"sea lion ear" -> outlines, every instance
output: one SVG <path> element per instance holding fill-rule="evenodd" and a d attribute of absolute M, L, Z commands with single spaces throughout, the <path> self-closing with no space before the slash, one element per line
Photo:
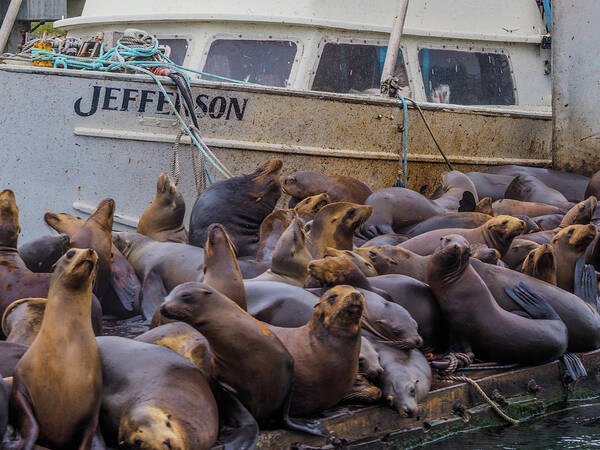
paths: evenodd
<path fill-rule="evenodd" d="M 387 403 L 390 407 L 393 407 L 394 400 L 395 400 L 393 396 L 391 395 L 387 395 L 385 399 Z"/>

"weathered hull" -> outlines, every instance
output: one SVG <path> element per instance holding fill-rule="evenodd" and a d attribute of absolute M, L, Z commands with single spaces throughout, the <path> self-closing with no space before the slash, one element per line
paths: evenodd
<path fill-rule="evenodd" d="M 154 196 L 155 180 L 162 171 L 169 172 L 179 126 L 155 83 L 144 75 L 109 74 L 0 65 L 0 122 L 4 134 L 0 156 L 0 187 L 14 189 L 21 209 L 23 235 L 26 240 L 46 231 L 41 218 L 46 210 L 80 213 L 89 212 L 103 198 L 110 196 L 117 202 L 117 223 L 131 227 Z M 192 88 L 202 133 L 207 143 L 234 174 L 250 173 L 262 160 L 279 156 L 284 162 L 284 174 L 305 169 L 354 176 L 376 189 L 393 185 L 397 177 L 403 121 L 397 101 L 373 97 L 298 92 L 281 89 L 205 83 L 194 83 Z M 450 161 L 460 170 L 481 170 L 490 165 L 515 164 L 546 166 L 551 164 L 551 114 L 489 108 L 423 104 L 422 108 Z M 415 189 L 431 190 L 446 167 L 416 110 L 409 109 L 409 186 Z M 190 209 L 196 196 L 189 146 L 183 146 L 180 157 L 182 177 L 180 187 Z M 175 97 L 173 85 L 166 88 Z"/>

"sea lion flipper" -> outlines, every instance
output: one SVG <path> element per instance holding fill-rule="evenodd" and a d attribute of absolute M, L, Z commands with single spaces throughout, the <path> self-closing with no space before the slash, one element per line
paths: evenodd
<path fill-rule="evenodd" d="M 14 384 L 10 401 L 10 410 L 11 422 L 16 423 L 21 439 L 19 443 L 19 448 L 27 450 L 33 449 L 39 436 L 40 429 L 34 413 L 32 405 L 28 395 L 25 391 L 26 387 L 17 380 L 12 380 Z"/>
<path fill-rule="evenodd" d="M 561 360 L 564 365 L 567 372 L 572 381 L 576 381 L 580 378 L 588 375 L 587 371 L 581 360 L 575 354 L 571 353 L 566 353 L 561 356 Z"/>
<path fill-rule="evenodd" d="M 291 409 L 293 385 L 292 385 L 283 406 L 283 422 L 284 426 L 291 430 L 301 432 L 316 436 L 329 438 L 331 436 L 328 430 L 324 426 L 321 421 L 316 420 L 292 418 L 289 415 L 290 407 Z"/>
<path fill-rule="evenodd" d="M 581 256 L 576 262 L 574 276 L 574 294 L 579 297 L 594 308 L 597 308 L 597 289 L 595 269 L 594 266 L 585 263 L 585 256 Z"/>
<path fill-rule="evenodd" d="M 154 314 L 163 302 L 168 293 L 161 276 L 154 271 L 150 271 L 144 279 L 142 286 L 142 302 L 141 306 L 142 314 L 146 320 L 151 320 Z"/>
<path fill-rule="evenodd" d="M 464 191 L 462 198 L 459 203 L 458 212 L 471 212 L 475 211 L 477 204 L 476 200 L 473 194 L 469 191 Z"/>
<path fill-rule="evenodd" d="M 137 277 L 133 268 L 124 256 L 113 246 L 111 260 L 111 264 L 110 285 L 125 310 L 129 312 L 138 312 L 140 305 L 140 297 L 142 289 L 141 283 Z"/>
<path fill-rule="evenodd" d="M 560 318 L 552 307 L 546 300 L 531 289 L 524 283 L 520 281 L 519 285 L 511 288 L 504 288 L 507 295 L 529 314 L 533 319 L 560 320 Z"/>
<path fill-rule="evenodd" d="M 245 449 L 251 450 L 255 448 L 258 440 L 259 432 L 259 427 L 254 417 L 240 401 L 237 396 L 237 392 L 229 385 L 219 380 L 219 388 L 220 398 L 218 403 L 220 408 L 219 415 L 223 420 L 219 428 L 219 433 L 218 442 L 222 444 L 225 450 L 230 450 Z"/>

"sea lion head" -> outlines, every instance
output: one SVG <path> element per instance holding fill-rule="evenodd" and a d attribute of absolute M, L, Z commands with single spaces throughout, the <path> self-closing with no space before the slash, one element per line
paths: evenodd
<path fill-rule="evenodd" d="M 323 256 L 324 258 L 345 256 L 351 259 L 354 264 L 362 271 L 365 276 L 369 277 L 373 277 L 378 275 L 376 270 L 372 263 L 358 254 L 352 251 L 348 250 L 339 250 L 331 247 L 327 247 L 324 252 Z"/>
<path fill-rule="evenodd" d="M 247 192 L 240 194 L 246 194 L 251 201 L 265 206 L 271 212 L 281 195 L 281 188 L 280 175 L 283 164 L 281 160 L 276 158 L 261 163 L 255 171 L 246 177 L 250 181 L 249 188 Z"/>
<path fill-rule="evenodd" d="M 91 285 L 95 278 L 98 260 L 98 255 L 93 249 L 78 249 L 74 248 L 66 252 L 56 263 L 53 275 L 52 284 L 59 280 L 61 284 L 72 289 L 85 289 Z"/>
<path fill-rule="evenodd" d="M 85 223 L 94 222 L 101 228 L 106 231 L 107 229 L 109 232 L 112 230 L 115 210 L 115 200 L 108 198 L 102 200 L 94 211 L 87 220 Z"/>
<path fill-rule="evenodd" d="M 418 379 L 408 379 L 405 376 L 401 377 L 395 377 L 390 380 L 388 388 L 386 390 L 390 392 L 385 399 L 389 406 L 403 416 L 408 417 L 417 417 L 419 413 L 419 408 L 416 397 L 417 393 L 417 387 Z"/>
<path fill-rule="evenodd" d="M 313 320 L 317 320 L 326 330 L 337 335 L 348 336 L 355 336 L 360 332 L 362 314 L 365 307 L 365 302 L 363 294 L 359 291 L 351 286 L 345 285 L 340 285 L 332 288 L 325 292 L 319 301 L 315 306 L 314 316 Z"/>
<path fill-rule="evenodd" d="M 361 339 L 361 349 L 359 357 L 359 373 L 363 374 L 368 380 L 377 380 L 380 378 L 384 371 L 379 359 L 379 355 L 369 340 L 363 336 Z"/>
<path fill-rule="evenodd" d="M 526 229 L 526 224 L 524 221 L 514 217 L 505 215 L 500 215 L 491 219 L 483 225 L 485 235 L 488 241 L 488 246 L 491 248 L 496 248 L 502 255 L 507 251 L 513 239 L 518 236 L 524 233 Z"/>
<path fill-rule="evenodd" d="M 207 237 L 204 249 L 205 251 L 206 258 L 210 258 L 215 256 L 219 257 L 219 252 L 229 250 L 231 254 L 236 255 L 236 250 L 232 241 L 224 226 L 220 224 L 211 224 L 207 230 Z"/>
<path fill-rule="evenodd" d="M 156 193 L 154 201 L 143 213 L 138 223 L 138 232 L 145 234 L 172 229 L 182 225 L 184 219 L 186 208 L 185 202 L 182 195 L 166 173 L 162 173 L 157 180 Z"/>
<path fill-rule="evenodd" d="M 572 225 L 565 228 L 555 235 L 551 242 L 554 247 L 559 246 L 563 249 L 569 248 L 573 253 L 583 253 L 596 236 L 597 230 L 595 226 L 590 224 L 591 225 Z"/>
<path fill-rule="evenodd" d="M 481 261 L 489 264 L 496 265 L 500 259 L 500 254 L 497 249 L 492 249 L 486 246 L 479 246 L 472 249 L 472 257 Z"/>
<path fill-rule="evenodd" d="M 0 192 L 0 245 L 8 247 L 14 247 L 16 248 L 20 231 L 19 216 L 19 210 L 16 204 L 15 196 L 12 190 L 7 189 Z"/>
<path fill-rule="evenodd" d="M 114 232 L 112 235 L 112 239 L 113 243 L 118 250 L 127 258 L 131 255 L 132 251 L 138 246 L 144 243 L 149 242 L 154 242 L 151 238 L 136 232 Z"/>
<path fill-rule="evenodd" d="M 308 265 L 308 273 L 312 280 L 316 281 L 318 287 L 330 287 L 338 285 L 350 285 L 356 287 L 365 287 L 368 283 L 364 275 L 347 255 L 325 258 L 311 261 Z"/>
<path fill-rule="evenodd" d="M 303 229 L 301 220 L 296 217 L 292 221 L 288 227 L 282 234 L 277 243 L 273 252 L 271 263 L 271 270 L 277 274 L 301 278 L 306 276 L 307 270 L 307 266 L 312 258 L 306 246 L 306 235 Z"/>
<path fill-rule="evenodd" d="M 521 270 L 524 274 L 543 280 L 552 284 L 556 284 L 556 260 L 553 247 L 549 244 L 543 244 L 529 253 L 523 262 Z"/>
<path fill-rule="evenodd" d="M 173 419 L 171 415 L 158 408 L 148 405 L 143 404 L 136 407 L 123 416 L 119 425 L 118 440 L 120 448 L 140 450 L 182 450 L 190 447 L 182 436 L 179 423 Z"/>
<path fill-rule="evenodd" d="M 71 235 L 81 227 L 85 222 L 81 217 L 65 213 L 56 213 L 48 212 L 44 214 L 44 219 L 48 226 L 60 233 Z"/>
<path fill-rule="evenodd" d="M 491 216 L 495 215 L 494 214 L 492 205 L 493 203 L 491 197 L 485 197 L 482 199 L 476 204 L 475 211 L 484 214 Z"/>
<path fill-rule="evenodd" d="M 316 216 L 313 225 L 313 231 L 318 223 L 321 226 L 333 226 L 346 232 L 353 232 L 358 228 L 363 225 L 373 212 L 372 206 L 362 205 L 346 202 L 338 202 L 329 204 L 322 208 Z"/>
<path fill-rule="evenodd" d="M 329 195 L 325 193 L 322 193 L 317 195 L 311 196 L 306 198 L 297 204 L 294 208 L 296 215 L 305 221 L 312 220 L 317 213 L 325 206 L 330 203 L 330 199 Z"/>
<path fill-rule="evenodd" d="M 578 224 L 589 224 L 595 212 L 598 202 L 595 196 L 590 196 L 585 200 L 576 204 L 567 212 L 560 223 L 559 227 L 563 227 Z"/>
<path fill-rule="evenodd" d="M 435 264 L 441 264 L 440 270 L 447 273 L 460 274 L 465 270 L 469 263 L 469 259 L 471 255 L 471 249 L 470 244 L 467 239 L 460 235 L 454 234 L 444 236 L 440 240 L 440 244 L 434 253 L 432 259 L 429 264 L 430 267 L 435 260 Z"/>
<path fill-rule="evenodd" d="M 299 199 L 303 199 L 309 196 L 322 192 L 323 184 L 327 178 L 326 176 L 315 172 L 307 171 L 300 171 L 288 176 L 284 178 L 282 186 L 284 192 L 293 197 Z"/>
<path fill-rule="evenodd" d="M 370 247 L 363 247 L 355 249 L 354 252 L 356 253 L 364 259 L 370 261 L 373 266 L 378 274 L 384 274 L 389 273 L 390 267 L 392 264 L 392 260 L 384 254 L 383 250 L 384 246 L 372 246 Z"/>
<path fill-rule="evenodd" d="M 202 312 L 209 306 L 210 300 L 222 296 L 215 289 L 208 285 L 197 282 L 187 282 L 177 286 L 168 294 L 160 308 L 161 314 L 167 318 L 184 322 L 194 326 L 200 325 L 204 320 Z M 232 304 L 236 303 L 230 300 Z"/>

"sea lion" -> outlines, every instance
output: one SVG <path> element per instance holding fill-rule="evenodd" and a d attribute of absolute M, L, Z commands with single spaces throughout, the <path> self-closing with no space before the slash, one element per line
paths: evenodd
<path fill-rule="evenodd" d="M 481 199 L 487 197 L 494 201 L 499 200 L 504 198 L 504 195 L 508 186 L 514 178 L 514 176 L 493 174 L 489 173 L 474 172 L 470 172 L 465 174 L 472 181 L 476 188 L 478 194 Z"/>
<path fill-rule="evenodd" d="M 314 258 L 318 258 L 322 257 L 326 247 L 332 247 L 341 250 L 353 250 L 353 238 L 355 230 L 364 224 L 373 211 L 371 207 L 352 203 L 342 202 L 328 204 L 322 208 L 316 215 L 309 234 L 309 243 L 308 247 L 311 254 Z"/>
<path fill-rule="evenodd" d="M 157 182 L 155 199 L 143 213 L 139 219 L 136 231 L 158 241 L 165 241 L 174 240 L 188 243 L 188 233 L 183 224 L 186 208 L 185 202 L 182 195 L 166 173 L 162 173 L 159 177 Z"/>
<path fill-rule="evenodd" d="M 271 331 L 279 338 L 294 359 L 294 388 L 292 397 L 291 414 L 301 416 L 318 412 L 336 405 L 352 390 L 357 375 L 361 342 L 361 319 L 365 305 L 363 295 L 351 286 L 336 286 L 326 292 L 315 306 L 314 316 L 306 325 L 296 328 L 283 328 L 270 326 Z"/>
<path fill-rule="evenodd" d="M 259 228 L 262 222 L 273 210 L 281 195 L 280 173 L 283 163 L 278 159 L 273 159 L 263 163 L 250 175 L 236 177 L 214 183 L 199 196 L 192 209 L 189 230 L 189 244 L 200 247 L 205 244 L 207 228 L 213 223 L 221 223 L 228 231 L 237 250 L 238 256 L 255 256 L 259 240 Z"/>
<path fill-rule="evenodd" d="M 438 198 L 433 201 L 440 207 L 449 212 L 458 211 L 461 207 L 465 207 L 465 211 L 469 210 L 473 211 L 479 201 L 478 193 L 474 184 L 466 175 L 459 171 L 451 171 L 442 173 L 442 190 L 443 194 Z M 468 208 L 464 203 L 468 198 L 473 204 Z M 470 199 L 465 193 L 472 194 Z"/>
<path fill-rule="evenodd" d="M 403 234 L 382 234 L 362 243 L 359 247 L 366 247 L 377 246 L 390 245 L 394 246 L 406 241 L 410 238 Z"/>
<path fill-rule="evenodd" d="M 89 218 L 85 221 L 79 217 L 64 213 L 46 213 L 43 218 L 49 226 L 60 233 L 66 233 L 70 238 L 70 246 L 98 247 L 102 256 L 101 261 L 106 278 L 106 286 L 95 288 L 104 292 L 103 305 L 103 314 L 121 318 L 126 318 L 138 313 L 140 307 L 141 285 L 128 261 L 112 243 L 111 237 L 111 231 L 114 213 L 114 201 L 110 199 L 104 199 Z"/>
<path fill-rule="evenodd" d="M 585 198 L 590 198 L 588 197 L 595 196 L 596 198 L 600 198 L 600 171 L 597 171 L 590 179 L 588 185 L 584 194 Z"/>
<path fill-rule="evenodd" d="M 501 260 L 501 256 L 498 250 L 490 248 L 484 245 L 472 245 L 472 257 L 486 263 L 495 265 Z"/>
<path fill-rule="evenodd" d="M 427 232 L 441 229 L 458 228 L 471 229 L 479 227 L 491 219 L 493 219 L 491 215 L 484 214 L 476 212 L 457 212 L 453 213 L 447 213 L 435 216 L 425 220 L 416 225 L 406 232 L 406 235 L 411 238 Z"/>
<path fill-rule="evenodd" d="M 211 224 L 207 230 L 207 240 L 204 246 L 205 259 L 204 268 L 204 277 L 203 282 L 211 286 L 240 306 L 243 310 L 247 309 L 243 279 L 236 257 L 230 236 L 221 224 Z"/>
<path fill-rule="evenodd" d="M 519 270 L 530 252 L 535 250 L 541 245 L 537 243 L 524 238 L 528 235 L 526 235 L 521 238 L 515 238 L 512 242 L 508 250 L 502 258 L 502 260 L 510 269 Z"/>
<path fill-rule="evenodd" d="M 554 285 L 557 285 L 557 265 L 553 247 L 547 243 L 538 247 L 537 249 L 530 251 L 523 263 L 522 266 L 521 272 L 525 274 Z"/>
<path fill-rule="evenodd" d="M 584 199 L 584 193 L 590 178 L 584 176 L 568 172 L 557 171 L 550 169 L 512 165 L 491 167 L 486 170 L 487 173 L 505 175 L 515 177 L 519 175 L 529 175 L 533 176 L 551 188 L 560 192 L 571 202 L 578 202 Z"/>
<path fill-rule="evenodd" d="M 349 393 L 342 399 L 341 404 L 366 405 L 377 403 L 381 399 L 382 391 L 363 375 L 359 372 L 355 379 L 351 392 Z"/>
<path fill-rule="evenodd" d="M 444 237 L 430 260 L 427 269 L 428 283 L 436 297 L 453 334 L 466 343 L 480 360 L 504 363 L 539 364 L 555 360 L 566 352 L 568 340 L 566 326 L 548 303 L 541 298 L 531 305 L 527 311 L 534 319 L 526 318 L 506 311 L 499 307 L 486 285 L 470 264 L 470 247 L 468 241 L 460 235 L 449 235 Z"/>
<path fill-rule="evenodd" d="M 379 379 L 383 373 L 383 368 L 380 363 L 379 356 L 372 343 L 366 337 L 362 336 L 361 339 L 361 348 L 359 358 L 359 366 L 358 370 L 361 375 L 365 376 L 368 380 L 375 381 Z"/>
<path fill-rule="evenodd" d="M 373 264 L 379 275 L 394 274 L 399 274 L 408 276 L 426 283 L 426 269 L 429 258 L 426 256 L 422 256 L 413 252 L 398 246 L 375 246 L 373 247 L 365 247 L 354 250 L 359 255 L 368 260 Z"/>
<path fill-rule="evenodd" d="M 558 227 L 562 220 L 564 216 L 563 214 L 546 214 L 548 215 L 539 216 L 532 218 L 541 229 L 542 231 L 551 230 Z"/>
<path fill-rule="evenodd" d="M 551 188 L 535 177 L 530 175 L 518 175 L 512 180 L 505 193 L 505 198 L 536 203 L 543 203 L 559 207 L 568 207 L 569 203 L 565 196 L 557 190 Z"/>
<path fill-rule="evenodd" d="M 307 266 L 312 258 L 306 246 L 306 237 L 300 219 L 294 218 L 286 230 L 281 236 L 276 246 L 272 257 L 270 269 L 251 280 L 260 281 L 276 281 L 302 287 L 307 276 Z"/>
<path fill-rule="evenodd" d="M 594 225 L 571 225 L 556 234 L 552 241 L 557 263 L 556 271 L 557 279 L 557 286 L 572 293 L 574 286 L 574 273 L 575 265 L 578 259 L 585 254 L 587 248 L 596 236 L 597 230 Z"/>
<path fill-rule="evenodd" d="M 284 424 L 292 429 L 323 435 L 324 432 L 317 423 L 305 423 L 304 425 L 289 418 L 289 409 L 293 386 L 294 360 L 277 336 L 264 324 L 255 319 L 230 300 L 208 285 L 195 282 L 181 284 L 170 292 L 160 310 L 165 317 L 186 322 L 198 330 L 208 340 L 213 357 L 213 366 L 217 377 L 235 390 L 241 402 L 250 412 L 259 424 L 266 424 L 278 419 L 283 419 Z"/>
<path fill-rule="evenodd" d="M 568 207 L 561 208 L 554 206 L 541 203 L 523 202 L 523 201 L 508 199 L 504 199 L 493 202 L 493 207 L 494 215 L 509 215 L 513 216 L 522 215 L 533 217 L 552 214 L 565 214 L 568 209 Z"/>
<path fill-rule="evenodd" d="M 100 355 L 91 323 L 91 311 L 93 282 L 97 272 L 98 256 L 93 249 L 70 249 L 58 262 L 52 277 L 47 303 L 39 333 L 30 347 L 20 360 L 15 370 L 11 400 L 11 419 L 21 435 L 23 448 L 32 448 L 36 442 L 54 448 L 89 448 L 97 429 L 102 389 L 102 371 Z"/>
<path fill-rule="evenodd" d="M 311 196 L 306 198 L 297 204 L 293 209 L 297 217 L 298 217 L 305 223 L 313 220 L 315 216 L 323 207 L 332 202 L 328 194 L 326 193 L 322 193 L 320 194 Z"/>
<path fill-rule="evenodd" d="M 522 234 L 525 230 L 525 222 L 514 217 L 501 215 L 491 219 L 479 227 L 472 229 L 464 229 L 458 228 L 437 230 L 428 232 L 415 237 L 399 245 L 401 247 L 421 255 L 427 255 L 432 254 L 439 244 L 439 240 L 444 236 L 448 234 L 458 234 L 463 236 L 472 244 L 483 244 L 490 248 L 493 248 L 499 251 L 501 255 L 505 254 L 514 238 Z"/>
<path fill-rule="evenodd" d="M 354 252 L 349 250 L 339 250 L 331 247 L 327 247 L 323 255 L 324 258 L 333 257 L 338 257 L 343 256 L 349 258 L 356 267 L 367 277 L 373 277 L 378 275 L 378 274 L 374 266 L 367 260 L 361 256 Z"/>
<path fill-rule="evenodd" d="M 26 264 L 27 268 L 36 273 L 51 273 L 54 265 L 58 260 L 70 247 L 70 239 L 68 235 L 64 234 L 45 236 L 35 239 L 23 245 L 19 246 L 18 251 L 20 256 Z"/>
<path fill-rule="evenodd" d="M 422 353 L 417 350 L 400 350 L 381 343 L 375 343 L 383 369 L 382 378 L 382 391 L 383 397 L 390 407 L 402 415 L 408 417 L 419 417 L 419 405 L 426 397 L 430 389 L 432 377 L 431 368 Z"/>
<path fill-rule="evenodd" d="M 187 359 L 173 351 L 158 345 L 153 345 L 124 338 L 111 336 L 97 338 L 102 358 L 102 370 L 104 386 L 102 398 L 101 427 L 107 444 L 116 448 L 163 449 L 210 449 L 215 442 L 218 434 L 219 421 L 217 404 L 203 373 Z"/>
<path fill-rule="evenodd" d="M 484 197 L 477 203 L 474 212 L 476 212 L 492 216 L 494 215 L 493 208 L 492 204 L 494 203 L 490 197 Z"/>
<path fill-rule="evenodd" d="M 5 432 L 8 421 L 8 402 L 9 400 L 8 391 L 3 380 L 2 374 L 0 372 L 0 443 Z"/>
<path fill-rule="evenodd" d="M 308 197 L 318 195 L 324 193 L 328 195 L 330 202 L 346 202 L 360 204 L 364 204 L 365 200 L 371 195 L 372 191 L 363 183 L 353 178 L 345 176 L 330 176 L 308 171 L 298 172 L 284 178 L 282 186 L 284 192 L 291 196 L 290 206 L 293 207 L 300 201 Z"/>
<path fill-rule="evenodd" d="M 5 341 L 0 341 L 0 373 L 2 373 L 4 377 L 13 377 L 15 369 L 18 362 L 28 349 L 28 346 L 21 344 L 10 343 Z"/>

